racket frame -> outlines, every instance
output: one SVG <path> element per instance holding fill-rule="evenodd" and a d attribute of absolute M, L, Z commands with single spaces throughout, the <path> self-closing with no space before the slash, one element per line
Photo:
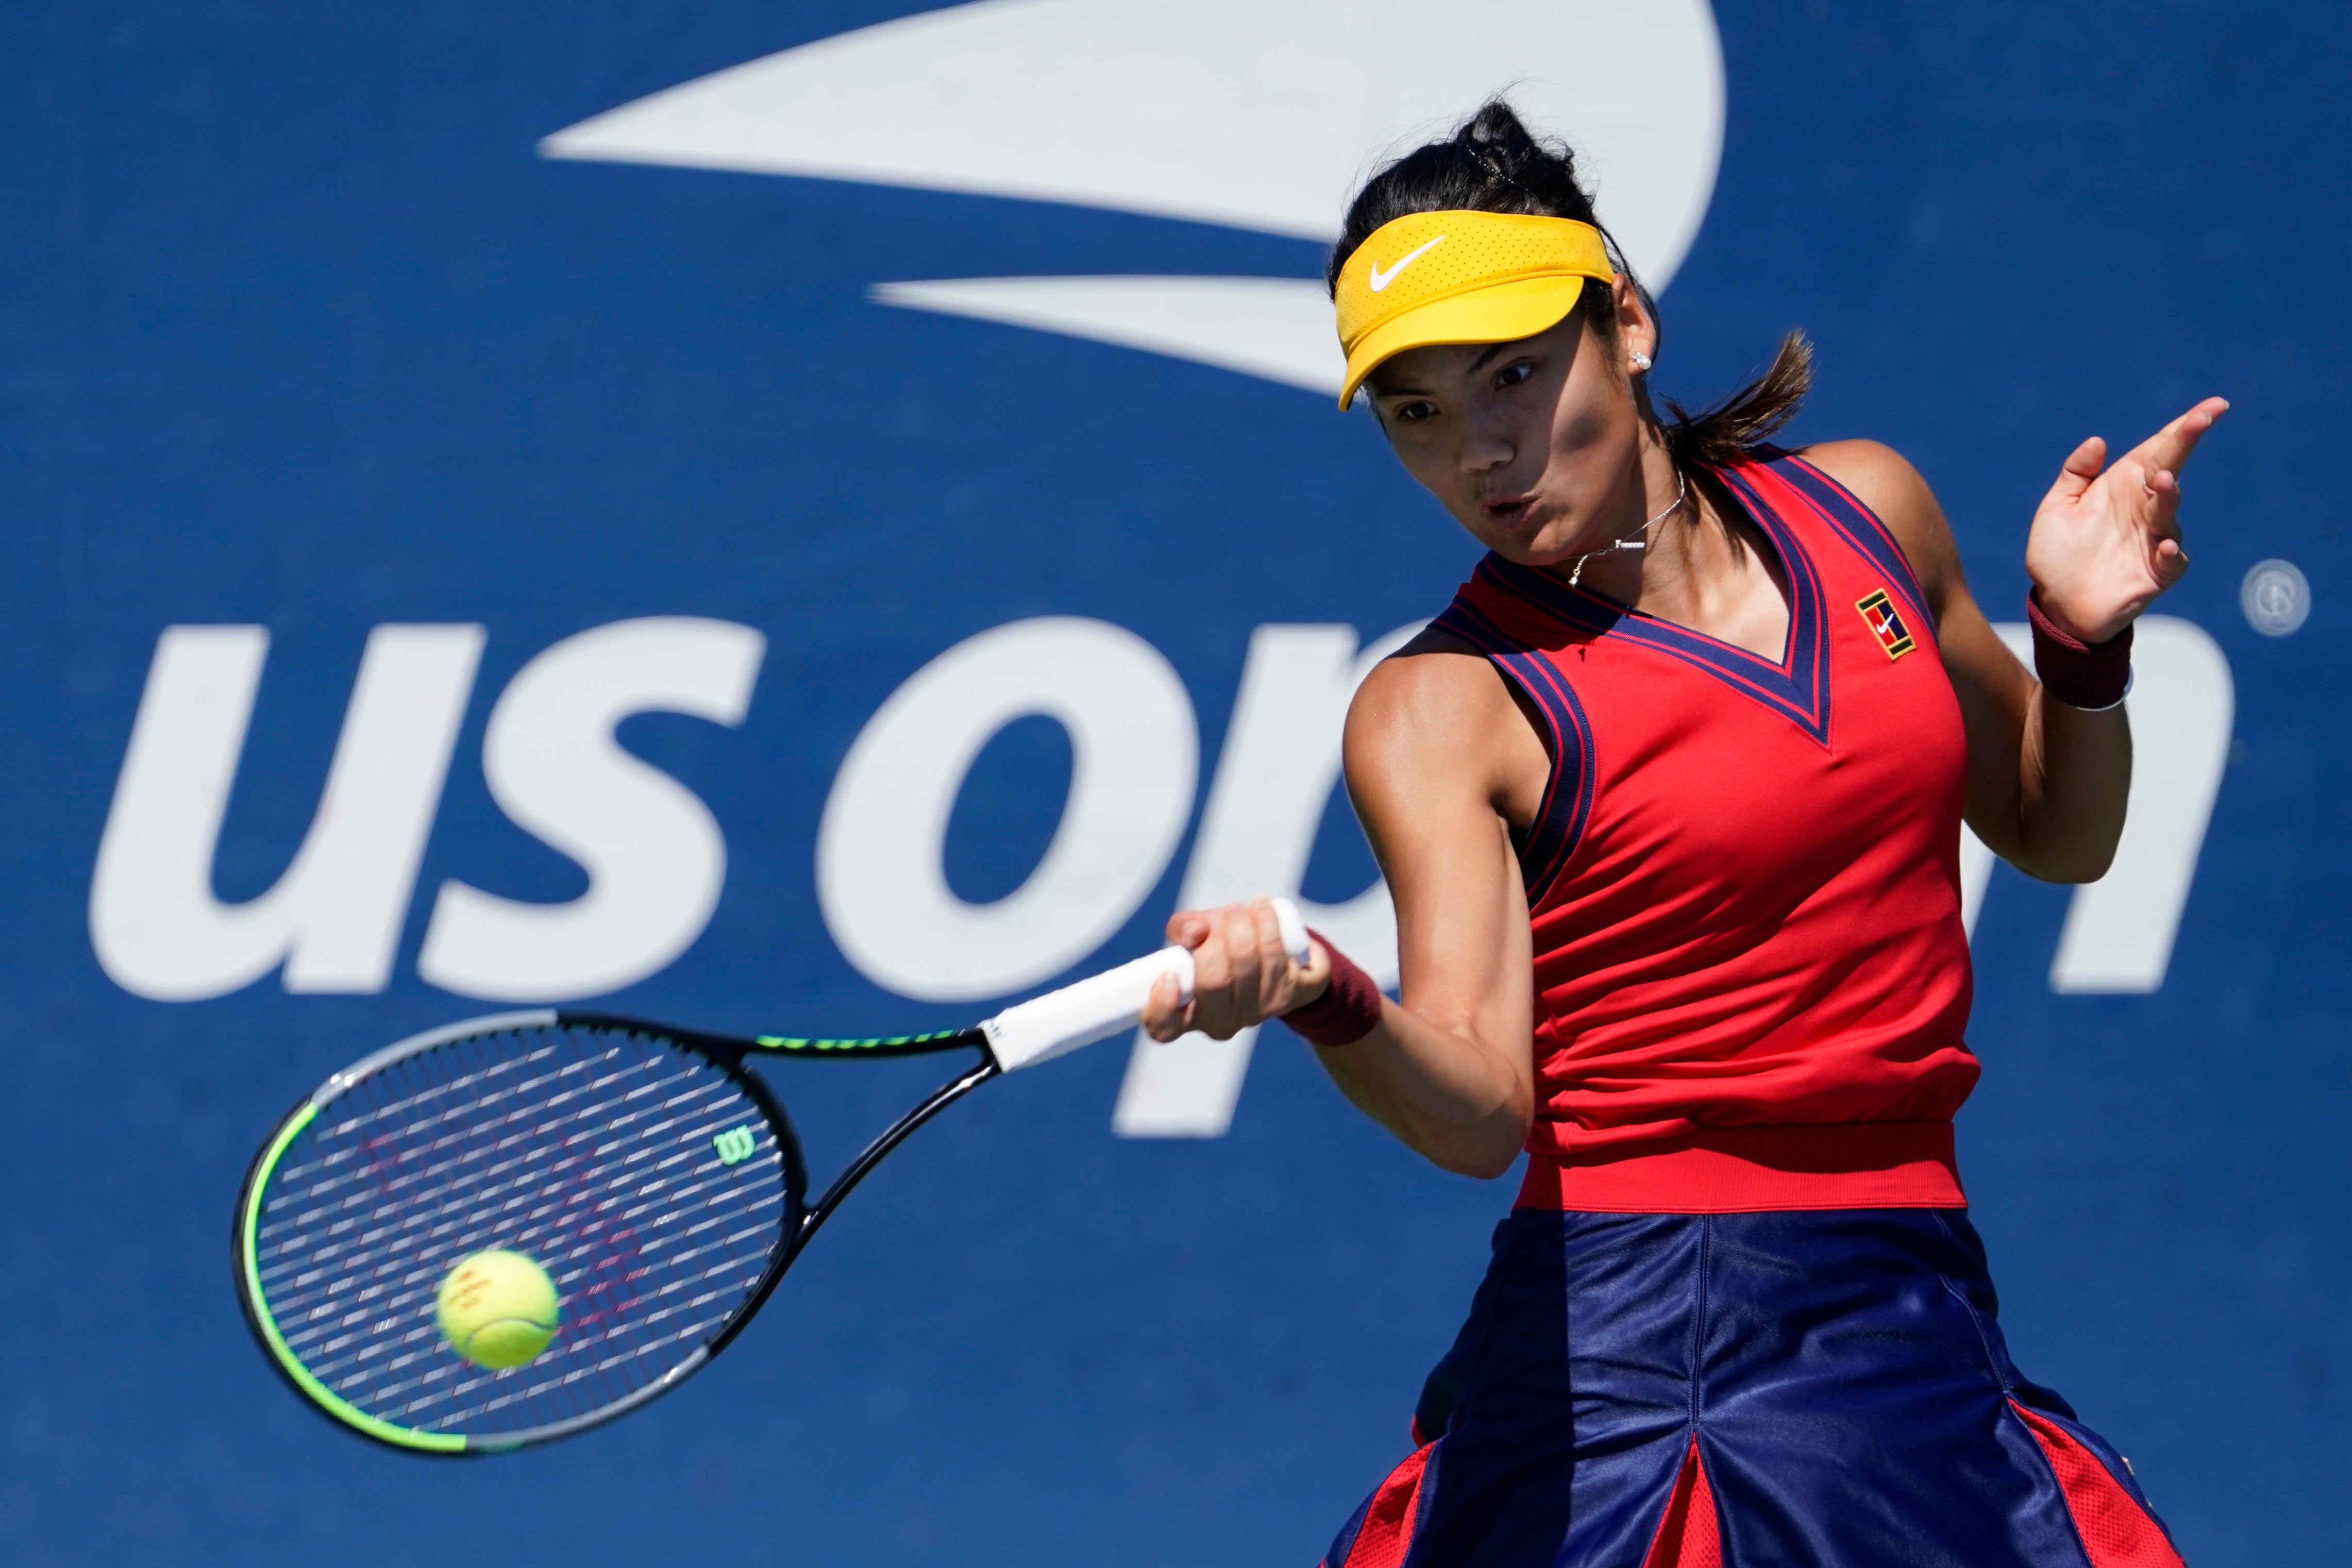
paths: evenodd
<path fill-rule="evenodd" d="M 311 1406 L 361 1435 L 409 1452 L 448 1458 L 479 1457 L 552 1442 L 626 1414 L 677 1387 L 721 1351 L 754 1316 L 824 1220 L 885 1155 L 951 1103 L 1002 1071 L 979 1029 L 868 1041 L 734 1037 L 599 1012 L 541 1009 L 481 1016 L 412 1034 L 338 1071 L 289 1111 L 246 1173 L 236 1201 L 231 1240 L 236 1293 L 247 1327 L 274 1371 Z M 322 1110 L 362 1082 L 402 1061 L 463 1039 L 572 1026 L 661 1041 L 707 1061 L 723 1071 L 765 1117 L 778 1147 L 785 1197 L 781 1237 L 758 1281 L 709 1339 L 661 1375 L 607 1406 L 520 1432 L 478 1437 L 408 1428 L 364 1411 L 327 1386 L 292 1352 L 269 1311 L 260 1280 L 258 1232 L 268 1182 L 289 1148 Z M 980 1049 L 982 1061 L 942 1085 L 869 1142 L 811 1205 L 806 1158 L 788 1113 L 762 1077 L 745 1066 L 754 1055 L 845 1058 L 930 1054 L 969 1047 Z"/>

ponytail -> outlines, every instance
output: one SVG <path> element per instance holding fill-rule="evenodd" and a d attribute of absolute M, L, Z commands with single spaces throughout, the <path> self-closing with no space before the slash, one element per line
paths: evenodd
<path fill-rule="evenodd" d="M 1334 290 L 1345 262 L 1377 229 L 1399 217 L 1420 212 L 1469 210 L 1559 217 L 1589 224 L 1601 233 L 1615 269 L 1631 283 L 1656 322 L 1656 306 L 1595 214 L 1593 202 L 1579 178 L 1573 152 L 1564 143 L 1535 137 L 1506 99 L 1495 98 L 1485 104 L 1448 137 L 1416 148 L 1378 171 L 1353 197 L 1327 266 L 1327 286 Z M 1670 423 L 1658 421 L 1643 382 L 1635 382 L 1635 396 L 1643 418 L 1658 427 L 1678 468 L 1723 466 L 1782 427 L 1797 413 L 1811 386 L 1812 350 L 1802 332 L 1791 330 L 1764 374 L 1694 415 L 1669 399 Z M 1587 286 L 1575 307 L 1606 347 L 1614 349 L 1619 336 L 1614 298 L 1605 287 Z M 1664 331 L 1661 322 L 1654 358 L 1662 353 Z"/>
<path fill-rule="evenodd" d="M 1727 465 L 1784 426 L 1797 413 L 1811 384 L 1813 353 L 1810 341 L 1800 329 L 1786 333 L 1774 358 L 1764 373 L 1728 396 L 1694 415 L 1672 399 L 1665 400 L 1672 421 L 1662 429 L 1665 444 L 1678 468 L 1717 467 Z"/>

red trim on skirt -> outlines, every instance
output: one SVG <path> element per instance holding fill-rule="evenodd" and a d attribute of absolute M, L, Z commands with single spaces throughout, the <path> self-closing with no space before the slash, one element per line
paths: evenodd
<path fill-rule="evenodd" d="M 1697 1441 L 1694 1437 L 1666 1508 L 1644 1560 L 1644 1568 L 1723 1568 L 1720 1528 L 1712 1491 L 1702 1465 Z"/>
<path fill-rule="evenodd" d="M 1423 1446 L 1399 1466 L 1382 1484 L 1367 1507 L 1365 1517 L 1344 1563 L 1335 1568 L 1398 1568 L 1411 1545 L 1417 1515 L 1419 1494 L 1431 1446 Z"/>
<path fill-rule="evenodd" d="M 2012 1400 L 2011 1407 L 2029 1427 L 2050 1462 L 2092 1568 L 2183 1568 L 2182 1561 L 2159 1526 L 2127 1494 L 2105 1466 L 2061 1426 Z"/>

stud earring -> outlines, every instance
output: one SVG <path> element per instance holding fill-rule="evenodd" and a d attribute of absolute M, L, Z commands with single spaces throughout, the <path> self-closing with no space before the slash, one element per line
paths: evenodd
<path fill-rule="evenodd" d="M 1645 372 L 1652 367 L 1653 361 L 1650 356 L 1639 350 L 1633 350 L 1629 357 L 1632 368 L 1637 373 Z"/>

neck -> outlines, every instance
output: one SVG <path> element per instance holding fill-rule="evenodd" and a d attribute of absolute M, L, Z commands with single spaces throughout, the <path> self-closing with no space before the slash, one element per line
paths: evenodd
<path fill-rule="evenodd" d="M 1648 549 L 1589 558 L 1580 585 L 1659 620 L 1700 632 L 1766 659 L 1779 659 L 1785 653 L 1790 612 L 1786 573 L 1777 556 L 1754 534 L 1755 526 L 1736 515 L 1715 511 L 1703 486 L 1693 483 L 1686 501 L 1651 531 Z M 1673 468 L 1660 451 L 1654 468 L 1646 455 L 1638 473 L 1647 494 L 1672 499 Z"/>
<path fill-rule="evenodd" d="M 1549 569 L 1553 574 L 1629 606 L 1640 605 L 1654 579 L 1688 574 L 1692 526 L 1703 514 L 1705 504 L 1701 492 L 1679 473 L 1654 428 L 1645 423 L 1640 429 L 1618 503 L 1610 509 L 1607 527 L 1588 552 L 1563 559 Z M 1643 548 L 1623 548 L 1626 541 L 1638 541 Z"/>

